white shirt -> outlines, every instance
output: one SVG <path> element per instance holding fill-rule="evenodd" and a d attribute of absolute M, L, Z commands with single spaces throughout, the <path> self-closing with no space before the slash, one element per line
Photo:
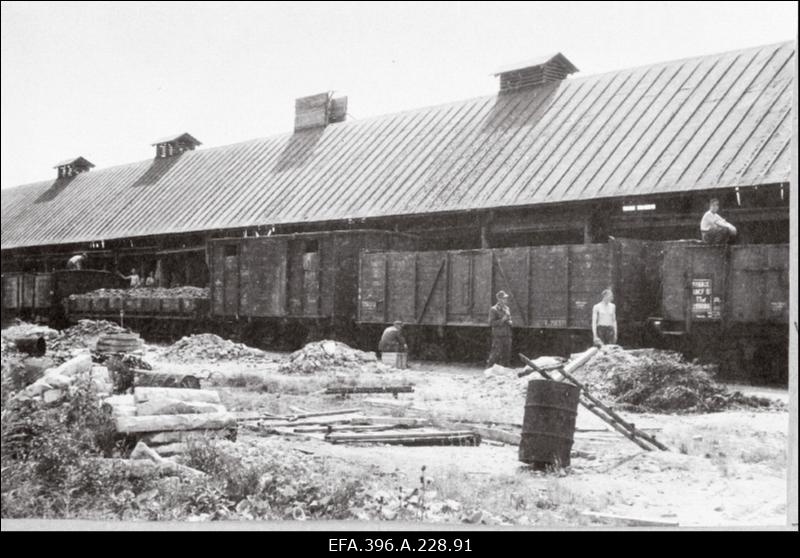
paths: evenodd
<path fill-rule="evenodd" d="M 713 213 L 709 209 L 702 218 L 700 226 L 701 231 L 704 232 L 719 228 L 732 228 L 732 225 L 729 223 L 717 213 Z"/>

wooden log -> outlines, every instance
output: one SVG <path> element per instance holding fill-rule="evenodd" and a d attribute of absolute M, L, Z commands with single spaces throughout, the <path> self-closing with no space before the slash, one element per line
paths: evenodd
<path fill-rule="evenodd" d="M 585 511 L 580 514 L 586 517 L 603 521 L 613 521 L 625 523 L 634 526 L 649 526 L 672 527 L 680 526 L 678 521 L 669 521 L 646 518 L 598 513 Z"/>
<path fill-rule="evenodd" d="M 193 430 L 226 428 L 235 425 L 235 417 L 229 413 L 206 413 L 194 415 L 165 415 L 122 417 L 115 418 L 117 431 L 123 433 L 158 432 L 176 430 Z"/>
<path fill-rule="evenodd" d="M 136 407 L 134 403 L 133 395 L 113 395 L 105 398 L 101 404 L 101 408 L 108 410 L 113 417 L 132 416 L 136 416 Z"/>
<path fill-rule="evenodd" d="M 177 442 L 173 443 L 157 446 L 158 451 L 164 456 L 168 457 L 186 453 L 188 451 L 189 445 L 187 442 Z"/>
<path fill-rule="evenodd" d="M 149 447 L 146 443 L 139 441 L 130 455 L 130 459 L 134 460 L 139 459 L 146 459 L 156 463 L 161 463 L 165 460 L 158 453 Z"/>
<path fill-rule="evenodd" d="M 108 475 L 114 471 L 121 472 L 132 478 L 139 478 L 152 475 L 165 476 L 180 476 L 190 478 L 198 478 L 207 476 L 204 472 L 189 467 L 183 466 L 168 460 L 158 463 L 148 460 L 139 459 L 135 460 L 115 458 L 90 458 L 85 461 L 97 468 L 101 475 Z"/>
<path fill-rule="evenodd" d="M 581 368 L 598 353 L 599 349 L 596 347 L 591 347 L 586 351 L 578 355 L 578 357 L 567 362 L 562 369 L 564 373 L 571 374 Z"/>
<path fill-rule="evenodd" d="M 183 401 L 191 401 L 220 404 L 221 400 L 218 392 L 213 390 L 193 389 L 172 388 L 160 387 L 136 387 L 134 390 L 134 399 L 137 404 L 157 398 L 168 399 L 177 399 Z"/>
<path fill-rule="evenodd" d="M 148 444 L 154 445 L 158 445 L 181 442 L 185 442 L 192 439 L 218 439 L 225 438 L 229 433 L 229 429 L 217 429 L 213 430 L 195 430 L 173 431 L 149 433 L 144 434 L 139 438 Z"/>
<path fill-rule="evenodd" d="M 90 373 L 93 366 L 91 354 L 82 354 L 71 359 L 51 370 L 60 375 L 72 377 L 82 373 Z"/>
<path fill-rule="evenodd" d="M 137 416 L 169 415 L 190 414 L 215 413 L 225 412 L 226 408 L 222 405 L 218 404 L 194 401 L 186 401 L 177 399 L 165 398 L 157 398 L 136 403 Z"/>

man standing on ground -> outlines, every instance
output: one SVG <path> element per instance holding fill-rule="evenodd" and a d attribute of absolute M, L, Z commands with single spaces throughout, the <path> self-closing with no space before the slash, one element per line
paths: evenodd
<path fill-rule="evenodd" d="M 512 323 L 510 311 L 508 304 L 509 295 L 503 291 L 499 291 L 496 295 L 497 303 L 489 309 L 489 324 L 491 328 L 492 343 L 491 350 L 487 363 L 490 368 L 495 364 L 499 364 L 506 367 L 510 365 L 511 357 L 512 335 Z"/>
<path fill-rule="evenodd" d="M 592 328 L 595 345 L 617 344 L 617 331 L 616 308 L 613 302 L 613 292 L 609 289 L 605 289 L 602 294 L 602 301 L 593 306 L 592 315 Z"/>
<path fill-rule="evenodd" d="M 737 229 L 718 214 L 719 207 L 719 203 L 718 199 L 714 198 L 709 201 L 709 209 L 703 216 L 700 224 L 702 240 L 710 244 L 724 244 L 737 235 Z"/>

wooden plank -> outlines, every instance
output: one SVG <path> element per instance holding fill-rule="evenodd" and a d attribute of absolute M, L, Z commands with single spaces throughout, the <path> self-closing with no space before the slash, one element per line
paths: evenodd
<path fill-rule="evenodd" d="M 379 393 L 413 393 L 414 391 L 413 386 L 355 386 L 353 387 L 332 387 L 326 388 L 325 394 L 341 394 L 339 395 L 350 394 Z"/>
<path fill-rule="evenodd" d="M 431 418 L 430 422 L 435 426 L 456 431 L 465 430 L 478 434 L 483 438 L 499 442 L 506 444 L 518 446 L 521 440 L 521 435 L 501 430 L 468 423 L 447 421 L 443 419 Z"/>
<path fill-rule="evenodd" d="M 443 436 L 468 436 L 475 433 L 469 430 L 442 430 L 437 432 L 383 432 L 377 433 L 351 434 L 344 433 L 338 434 L 332 434 L 326 439 L 343 441 L 354 440 L 376 440 L 386 438 L 394 438 L 398 439 L 407 438 L 415 438 L 419 439 L 428 438 L 437 438 Z"/>
<path fill-rule="evenodd" d="M 288 420 L 294 420 L 328 416 L 351 414 L 356 414 L 361 412 L 361 409 L 355 408 L 351 408 L 347 409 L 343 409 L 327 411 L 309 412 L 298 414 L 293 416 Z"/>
<path fill-rule="evenodd" d="M 383 431 L 390 430 L 403 427 L 403 425 L 393 424 L 385 424 L 381 425 L 369 424 L 341 424 L 337 425 L 313 425 L 296 427 L 292 430 L 296 433 L 316 433 L 339 432 L 360 432 Z M 420 425 L 415 428 L 420 428 L 425 425 Z"/>
<path fill-rule="evenodd" d="M 368 435 L 371 438 L 353 438 L 360 435 L 353 435 L 345 438 L 340 435 L 328 435 L 325 439 L 330 442 L 336 444 L 378 443 L 382 444 L 401 445 L 479 445 L 481 440 L 479 435 L 472 433 L 442 433 L 440 434 L 425 436 L 402 436 L 394 435 L 382 437 L 377 437 L 377 434 Z"/>

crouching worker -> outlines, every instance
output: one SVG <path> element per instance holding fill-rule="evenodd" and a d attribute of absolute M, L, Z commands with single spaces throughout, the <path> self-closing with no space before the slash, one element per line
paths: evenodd
<path fill-rule="evenodd" d="M 508 304 L 509 295 L 503 291 L 499 291 L 496 295 L 497 303 L 489 309 L 489 324 L 491 328 L 491 337 L 492 341 L 491 350 L 487 363 L 488 368 L 498 363 L 506 368 L 510 366 L 512 343 L 512 323 L 510 311 Z"/>
<path fill-rule="evenodd" d="M 398 368 L 405 368 L 408 346 L 402 331 L 404 325 L 402 321 L 395 321 L 393 324 L 385 329 L 381 337 L 378 347 L 382 362 L 388 365 Z"/>
<path fill-rule="evenodd" d="M 594 344 L 600 346 L 607 344 L 617 344 L 617 331 L 616 308 L 613 302 L 613 292 L 609 289 L 605 289 L 602 294 L 602 301 L 593 306 L 592 315 L 592 330 L 594 338 Z"/>

